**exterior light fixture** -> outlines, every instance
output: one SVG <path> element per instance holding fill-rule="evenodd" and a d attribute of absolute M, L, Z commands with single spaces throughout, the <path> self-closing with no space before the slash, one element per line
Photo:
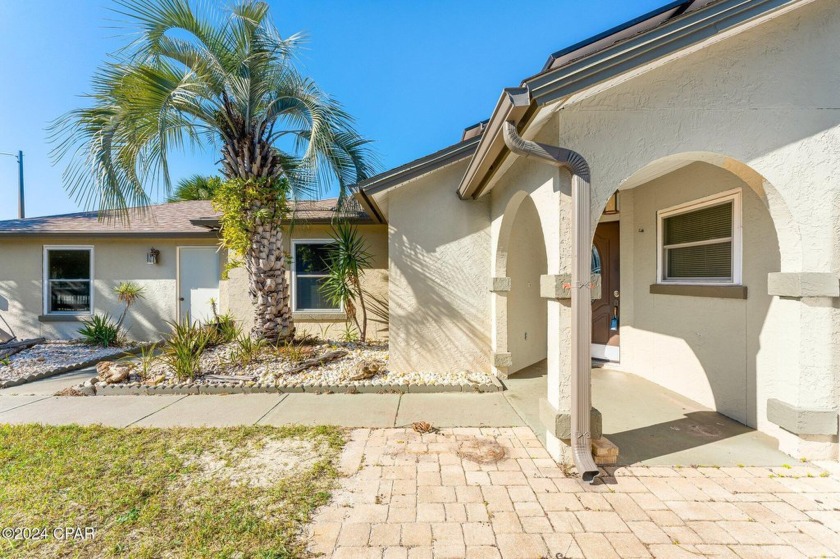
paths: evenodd
<path fill-rule="evenodd" d="M 154 248 L 150 248 L 146 256 L 146 260 L 147 264 L 157 265 L 159 259 L 160 251 Z"/>

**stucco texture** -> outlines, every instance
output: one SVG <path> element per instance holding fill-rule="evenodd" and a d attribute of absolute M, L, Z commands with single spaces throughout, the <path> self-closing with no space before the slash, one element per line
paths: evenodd
<path fill-rule="evenodd" d="M 0 311 L 13 328 L 18 338 L 45 337 L 49 339 L 70 339 L 79 337 L 77 331 L 81 325 L 78 321 L 56 322 L 39 322 L 39 316 L 43 314 L 43 245 L 92 245 L 94 249 L 94 271 L 93 294 L 95 313 L 107 313 L 116 319 L 122 311 L 122 306 L 113 290 L 122 281 L 131 281 L 143 287 L 143 298 L 132 307 L 124 324 L 127 336 L 134 340 L 158 340 L 170 330 L 166 322 L 177 320 L 176 268 L 177 246 L 215 246 L 217 240 L 211 236 L 206 239 L 153 239 L 116 239 L 96 237 L 65 237 L 60 239 L 53 237 L 3 238 L 0 245 Z M 146 254 L 152 246 L 160 251 L 158 265 L 146 264 Z"/>
<path fill-rule="evenodd" d="M 390 338 L 390 366 L 397 371 L 429 370 L 443 372 L 463 370 L 490 372 L 490 259 L 489 204 L 485 201 L 463 201 L 458 198 L 455 188 L 466 166 L 461 162 L 395 189 L 389 200 Z"/>
<path fill-rule="evenodd" d="M 371 268 L 365 269 L 362 278 L 362 289 L 367 295 L 366 299 L 368 310 L 368 328 L 367 335 L 369 340 L 383 340 L 388 338 L 388 248 L 387 225 L 357 225 L 357 230 L 366 243 L 371 256 Z M 223 312 L 229 312 L 238 320 L 245 330 L 249 330 L 253 322 L 253 307 L 248 294 L 247 271 L 242 267 L 231 269 L 228 280 L 222 281 L 220 289 L 220 301 Z M 292 312 L 297 333 L 340 339 L 345 333 L 346 319 L 344 313 L 308 313 Z M 331 236 L 331 225 L 296 223 L 291 230 L 285 228 L 283 238 L 285 254 L 291 255 L 292 241 L 297 239 L 316 240 L 328 240 Z M 287 281 L 292 282 L 291 269 L 287 268 Z M 357 306 L 357 317 L 361 323 L 362 316 L 361 309 Z"/>

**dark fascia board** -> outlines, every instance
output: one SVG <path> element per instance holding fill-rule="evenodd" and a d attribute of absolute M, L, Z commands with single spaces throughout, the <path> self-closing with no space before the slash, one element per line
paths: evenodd
<path fill-rule="evenodd" d="M 557 60 L 570 55 L 577 57 L 575 53 L 598 42 L 616 36 L 620 36 L 624 31 L 633 32 L 632 28 L 644 24 L 657 17 L 674 17 L 678 15 L 694 2 L 694 0 L 676 0 L 652 11 L 593 36 L 551 54 L 542 69 L 541 73 L 550 71 Z"/>
<path fill-rule="evenodd" d="M 524 80 L 523 87 L 529 91 L 531 106 L 524 113 L 521 120 L 514 122 L 520 130 L 527 128 L 527 122 L 536 112 L 536 108 L 566 97 L 650 62 L 668 55 L 775 10 L 797 3 L 800 0 L 720 0 L 684 14 L 636 36 L 621 41 L 566 65 Z M 496 153 L 492 163 L 485 167 L 485 172 L 465 176 L 459 187 L 459 195 L 463 198 L 476 198 L 482 193 L 508 152 L 500 133 L 502 123 L 510 119 L 500 102 L 492 116 L 473 160 L 484 157 L 490 152 Z"/>
<path fill-rule="evenodd" d="M 211 217 L 192 220 L 189 221 L 195 225 L 208 228 L 208 230 L 217 231 L 220 227 L 220 222 L 219 218 Z M 292 217 L 289 224 L 330 224 L 335 222 L 334 218 L 298 218 Z M 365 217 L 350 217 L 345 219 L 350 223 L 359 224 L 374 224 L 378 222 L 367 216 Z"/>
<path fill-rule="evenodd" d="M 481 137 L 479 136 L 447 147 L 429 155 L 382 173 L 353 185 L 353 191 L 364 191 L 368 196 L 379 193 L 417 177 L 444 166 L 472 156 Z"/>
<path fill-rule="evenodd" d="M 712 36 L 727 31 L 762 15 L 795 3 L 800 0 L 720 0 L 695 11 L 689 12 L 654 28 L 554 70 L 530 78 L 525 82 L 531 92 L 533 101 L 539 106 L 547 104 L 688 47 Z"/>

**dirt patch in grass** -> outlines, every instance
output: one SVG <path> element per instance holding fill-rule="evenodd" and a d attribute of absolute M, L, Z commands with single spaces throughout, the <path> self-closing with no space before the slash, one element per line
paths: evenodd
<path fill-rule="evenodd" d="M 168 557 L 287 558 L 304 556 L 301 531 L 315 509 L 327 501 L 337 476 L 335 465 L 344 441 L 340 430 L 324 427 L 262 427 L 179 429 L 118 429 L 98 427 L 24 425 L 0 427 L 0 528 L 29 528 L 29 539 L 0 538 L 0 557 L 114 557 L 163 558 Z M 78 527 L 81 531 L 68 533 L 66 529 Z"/>

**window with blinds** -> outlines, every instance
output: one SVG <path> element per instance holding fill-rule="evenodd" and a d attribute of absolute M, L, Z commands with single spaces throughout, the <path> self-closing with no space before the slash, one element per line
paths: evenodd
<path fill-rule="evenodd" d="M 728 196 L 677 209 L 660 212 L 660 254 L 661 258 L 660 277 L 662 281 L 689 282 L 731 283 L 738 281 L 735 262 L 737 241 L 736 237 L 737 227 L 736 216 L 739 206 L 737 196 Z"/>

